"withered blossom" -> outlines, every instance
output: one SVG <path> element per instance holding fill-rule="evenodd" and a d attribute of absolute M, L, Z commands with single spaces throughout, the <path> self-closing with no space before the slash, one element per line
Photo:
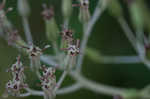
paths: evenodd
<path fill-rule="evenodd" d="M 72 43 L 73 41 L 73 31 L 70 29 L 65 29 L 65 27 L 61 33 L 60 31 L 60 36 L 61 34 L 62 39 L 67 41 L 67 43 Z"/>
<path fill-rule="evenodd" d="M 40 61 L 40 57 L 43 53 L 43 51 L 45 51 L 48 47 L 49 49 L 50 45 L 47 45 L 42 49 L 38 47 L 31 44 L 29 47 L 25 46 L 21 46 L 26 49 L 27 53 L 28 54 L 30 59 L 31 59 L 31 68 L 32 70 L 35 66 L 35 69 L 37 69 L 41 66 Z"/>
<path fill-rule="evenodd" d="M 79 40 L 76 40 L 76 42 L 71 44 L 68 44 L 68 46 L 69 47 L 62 49 L 68 51 L 69 55 L 74 56 L 78 55 L 80 52 L 79 44 Z"/>
<path fill-rule="evenodd" d="M 43 16 L 45 20 L 50 20 L 54 15 L 54 11 L 53 7 L 47 7 L 46 3 L 45 5 L 44 3 L 43 5 L 44 11 L 43 9 L 42 16 Z"/>
<path fill-rule="evenodd" d="M 46 97 L 48 98 L 46 99 L 53 99 L 55 97 L 56 93 L 55 94 L 54 89 L 56 86 L 56 82 L 55 69 L 51 67 L 42 66 L 43 73 L 41 78 L 41 82 L 42 88 L 44 92 Z"/>
<path fill-rule="evenodd" d="M 12 65 L 12 66 L 8 71 L 12 73 L 12 75 L 13 79 L 8 81 L 8 83 L 6 85 L 6 91 L 5 95 L 6 93 L 13 96 L 19 96 L 20 94 L 20 90 L 27 87 L 27 84 L 24 83 L 25 77 L 24 72 L 24 68 L 21 61 L 20 60 L 20 56 L 18 56 L 17 59 L 16 63 Z"/>

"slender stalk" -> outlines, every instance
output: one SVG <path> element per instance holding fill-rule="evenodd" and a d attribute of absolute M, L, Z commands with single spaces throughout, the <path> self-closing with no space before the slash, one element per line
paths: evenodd
<path fill-rule="evenodd" d="M 74 56 L 70 56 L 69 53 L 66 57 L 67 61 L 66 59 L 66 63 L 65 66 L 66 68 L 60 78 L 58 82 L 57 81 L 57 86 L 55 87 L 54 92 L 56 92 L 61 86 L 61 85 L 63 82 L 68 73 L 69 71 L 70 73 L 70 71 L 74 65 L 74 58 L 75 60 Z"/>
<path fill-rule="evenodd" d="M 102 58 L 100 60 L 101 63 L 106 64 L 131 64 L 142 63 L 141 59 L 137 56 L 102 56 Z"/>
<path fill-rule="evenodd" d="M 55 93 L 60 87 L 66 76 L 68 72 L 66 71 L 64 71 L 56 85 L 57 85 L 54 90 Z"/>
<path fill-rule="evenodd" d="M 118 19 L 118 23 L 119 22 L 121 26 L 124 31 L 124 32 L 129 40 L 133 47 L 137 53 L 140 59 L 145 65 L 146 66 L 149 68 L 150 68 L 150 62 L 147 58 L 146 60 L 145 53 L 144 45 L 143 45 L 136 40 L 135 36 L 134 36 L 132 31 L 129 26 L 123 18 L 119 18 L 121 19 Z"/>
<path fill-rule="evenodd" d="M 82 88 L 81 84 L 80 83 L 76 83 L 76 84 L 71 85 L 60 89 L 56 91 L 56 95 L 57 93 L 58 95 L 61 94 L 68 94 L 76 91 L 80 89 L 81 88 Z"/>
<path fill-rule="evenodd" d="M 29 27 L 29 23 L 27 17 L 23 17 L 22 20 L 25 33 L 26 39 L 28 43 L 28 44 L 32 44 L 33 42 L 31 32 Z"/>
<path fill-rule="evenodd" d="M 20 94 L 19 97 L 26 97 L 31 95 L 32 94 L 28 92 L 26 93 Z"/>
<path fill-rule="evenodd" d="M 120 24 L 125 34 L 132 45 L 136 52 L 137 51 L 138 53 L 137 47 L 136 36 L 135 38 L 134 34 L 127 23 L 123 18 L 119 18 L 118 21 Z"/>

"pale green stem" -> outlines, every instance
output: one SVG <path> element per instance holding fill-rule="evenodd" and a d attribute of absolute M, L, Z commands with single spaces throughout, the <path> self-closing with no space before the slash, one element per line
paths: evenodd
<path fill-rule="evenodd" d="M 31 33 L 28 20 L 27 17 L 23 17 L 22 20 L 25 33 L 26 39 L 28 43 L 28 44 L 32 44 L 33 42 Z"/>

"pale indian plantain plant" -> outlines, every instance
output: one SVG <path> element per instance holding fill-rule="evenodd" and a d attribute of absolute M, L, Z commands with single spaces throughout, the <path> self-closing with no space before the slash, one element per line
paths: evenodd
<path fill-rule="evenodd" d="M 124 17 L 122 7 L 120 4 L 119 0 L 96 0 L 97 4 L 95 8 L 93 13 L 90 13 L 90 4 L 93 0 L 77 0 L 75 5 L 72 0 L 61 0 L 62 6 L 63 23 L 62 30 L 59 29 L 57 23 L 55 19 L 55 11 L 54 7 L 47 4 L 41 4 L 43 7 L 43 11 L 41 14 L 45 23 L 45 28 L 47 39 L 51 42 L 55 55 L 45 54 L 44 53 L 45 50 L 49 50 L 50 44 L 41 49 L 33 43 L 32 35 L 30 29 L 28 20 L 30 13 L 30 8 L 28 0 L 17 0 L 18 10 L 19 15 L 22 17 L 22 22 L 26 39 L 26 41 L 20 36 L 18 31 L 7 18 L 7 14 L 13 9 L 11 7 L 4 11 L 6 0 L 3 0 L 0 5 L 0 36 L 4 38 L 8 43 L 9 45 L 14 47 L 19 50 L 19 52 L 27 55 L 31 63 L 27 65 L 31 67 L 29 68 L 23 64 L 21 55 L 17 56 L 17 60 L 6 72 L 11 73 L 12 79 L 7 82 L 5 87 L 6 89 L 3 95 L 6 99 L 8 96 L 25 97 L 33 95 L 34 96 L 43 96 L 43 99 L 54 99 L 60 94 L 68 94 L 77 91 L 82 88 L 85 88 L 94 92 L 112 96 L 116 99 L 150 99 L 149 87 L 145 87 L 143 90 L 120 88 L 112 86 L 106 85 L 92 81 L 84 77 L 81 72 L 83 60 L 86 53 L 92 60 L 97 61 L 104 63 L 114 63 L 118 64 L 126 63 L 124 64 L 133 63 L 137 63 L 142 62 L 150 69 L 150 62 L 148 58 L 150 48 L 149 45 L 149 37 L 145 36 L 143 30 L 146 23 L 144 24 L 145 20 L 140 18 L 143 16 L 147 18 L 147 15 L 143 14 L 142 11 L 139 13 L 137 9 L 142 6 L 142 10 L 147 9 L 141 5 L 143 4 L 143 0 L 124 0 L 128 5 L 131 14 L 131 18 L 134 24 L 135 29 L 135 33 L 133 33 L 126 21 Z M 114 16 L 119 23 L 138 55 L 136 56 L 104 56 L 99 54 L 97 50 L 87 47 L 87 43 L 95 24 L 102 14 L 106 9 Z M 70 24 L 69 24 L 73 10 L 76 6 L 79 10 L 79 20 L 83 26 L 83 36 L 80 40 L 74 36 L 74 31 L 70 28 Z M 36 90 L 30 87 L 30 85 L 26 83 L 26 79 L 29 79 L 25 76 L 24 69 L 31 69 L 32 72 L 36 74 L 40 82 L 41 90 Z M 61 86 L 67 75 L 69 75 L 76 81 L 75 84 L 61 88 Z M 55 72 L 55 71 L 59 70 L 64 71 L 60 77 L 56 77 Z M 58 78 L 58 81 L 55 79 Z"/>

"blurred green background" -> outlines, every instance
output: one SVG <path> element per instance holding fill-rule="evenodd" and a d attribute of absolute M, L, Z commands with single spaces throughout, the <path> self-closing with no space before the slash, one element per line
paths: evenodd
<path fill-rule="evenodd" d="M 140 89 L 142 88 L 150 83 L 150 77 L 149 79 L 150 71 L 142 64 L 99 64 L 92 61 L 87 57 L 85 57 L 83 67 L 83 74 L 88 78 L 97 82 L 98 82 L 114 86 L 129 88 L 135 88 Z M 93 30 L 88 43 L 88 47 L 94 48 L 105 55 L 136 55 L 136 54 L 128 40 L 117 22 L 116 18 L 115 18 L 106 10 L 97 22 Z M 57 23 L 60 29 L 63 23 L 63 19 L 61 11 L 61 4 L 62 0 L 28 0 L 31 8 L 31 14 L 29 18 L 30 28 L 31 26 L 31 31 L 33 36 L 34 44 L 40 47 L 42 47 L 46 44 L 47 44 L 51 43 L 46 40 L 44 22 L 41 15 L 42 8 L 42 4 L 45 3 L 50 4 L 48 5 L 53 5 L 55 10 L 55 16 Z M 4 99 L 1 96 L 4 91 L 5 83 L 9 80 L 10 76 L 11 78 L 10 73 L 5 72 L 16 60 L 15 61 L 17 54 L 18 56 L 18 51 L 14 48 L 8 45 L 6 41 L 2 38 L 0 38 L 0 94 L 0 99 Z M 58 95 L 56 99 L 108 99 L 112 99 L 112 97 L 103 95 L 103 94 L 94 93 L 94 92 L 83 89 L 82 89 L 78 91 L 70 94 L 62 95 Z M 12 12 L 8 13 L 8 18 L 12 23 L 19 31 L 20 35 L 24 38 L 23 29 L 21 21 L 21 17 L 18 15 L 17 10 L 17 0 L 7 0 L 6 8 L 11 7 L 15 8 Z M 73 13 L 69 27 L 73 29 L 76 33 L 76 38 L 81 38 L 82 34 L 82 26 L 78 20 L 78 8 L 74 8 Z M 30 76 L 30 78 L 27 82 L 31 85 L 29 86 L 38 87 L 34 84 L 38 82 L 37 78 L 33 77 L 36 75 L 31 76 L 31 74 L 27 74 L 27 78 L 28 77 Z M 122 5 L 124 8 L 124 13 L 128 20 L 130 20 L 127 7 L 126 6 L 123 2 L 124 1 L 120 0 Z M 91 0 L 90 9 L 90 10 L 92 14 L 94 8 L 95 8 L 97 1 L 98 0 Z M 73 82 L 71 78 L 67 77 L 68 78 L 64 81 L 64 85 L 68 85 L 72 82 Z M 42 97 L 31 96 L 29 97 L 22 98 L 23 99 L 42 99 Z M 28 65 L 27 56 L 26 56 L 21 60 L 23 61 L 25 65 Z M 10 96 L 8 99 L 22 99 L 18 98 Z M 51 51 L 46 52 L 51 54 Z M 60 74 L 58 71 L 58 75 Z"/>

